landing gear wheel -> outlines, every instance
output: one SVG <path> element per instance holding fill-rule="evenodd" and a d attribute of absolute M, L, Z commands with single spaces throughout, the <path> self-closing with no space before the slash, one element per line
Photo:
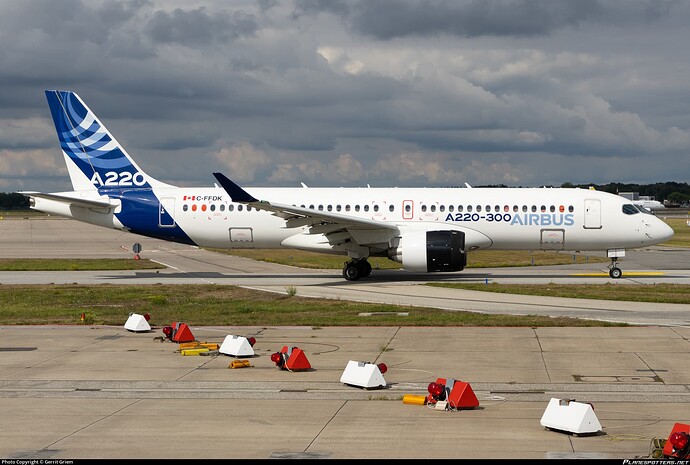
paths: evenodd
<path fill-rule="evenodd" d="M 362 275 L 360 267 L 357 262 L 346 262 L 343 268 L 343 276 L 346 280 L 351 281 L 355 281 L 359 279 Z"/>
<path fill-rule="evenodd" d="M 372 267 L 370 263 L 365 259 L 358 261 L 358 266 L 360 267 L 361 277 L 366 277 L 370 275 L 372 271 Z"/>
<path fill-rule="evenodd" d="M 617 267 L 617 262 L 618 258 L 616 257 L 612 257 L 611 259 L 611 263 L 609 266 L 609 270 L 610 268 L 609 274 L 612 279 L 618 279 L 622 276 L 622 272 L 620 268 Z"/>

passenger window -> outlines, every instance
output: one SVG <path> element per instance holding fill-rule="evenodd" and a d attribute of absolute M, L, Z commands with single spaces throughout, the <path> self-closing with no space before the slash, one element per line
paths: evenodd
<path fill-rule="evenodd" d="M 215 211 L 216 207 L 215 203 L 210 205 L 210 209 L 213 213 Z"/>
<path fill-rule="evenodd" d="M 328 212 L 332 211 L 332 205 L 328 205 L 327 207 L 327 211 L 330 211 Z"/>
<path fill-rule="evenodd" d="M 522 211 L 525 212 L 527 212 L 528 211 L 528 207 L 525 205 L 522 206 Z"/>
<path fill-rule="evenodd" d="M 559 208 L 559 212 L 562 213 L 565 211 L 565 207 L 562 205 L 560 205 Z"/>
<path fill-rule="evenodd" d="M 496 212 L 500 212 L 500 207 L 499 205 L 495 205 L 494 210 Z"/>
<path fill-rule="evenodd" d="M 340 212 L 341 210 L 341 205 L 337 205 L 336 207 L 336 211 Z"/>
<path fill-rule="evenodd" d="M 486 205 L 485 210 L 487 212 L 491 212 L 491 207 L 490 205 Z"/>
<path fill-rule="evenodd" d="M 432 211 L 430 212 L 434 212 L 436 211 L 436 207 L 435 205 L 431 205 L 430 210 Z"/>
<path fill-rule="evenodd" d="M 571 214 L 574 211 L 574 207 L 571 205 L 568 208 L 568 210 Z"/>
<path fill-rule="evenodd" d="M 411 207 L 408 203 L 406 206 L 405 204 L 405 212 L 409 213 L 410 211 L 411 213 Z"/>
<path fill-rule="evenodd" d="M 439 211 L 442 212 L 446 211 L 445 210 L 445 206 L 443 205 L 442 205 L 439 207 Z"/>
<path fill-rule="evenodd" d="M 369 205 L 364 205 L 363 210 L 366 212 L 370 211 L 369 210 Z"/>
<path fill-rule="evenodd" d="M 422 205 L 421 207 L 421 211 L 424 212 L 428 211 L 427 210 L 427 209 L 426 205 Z"/>
<path fill-rule="evenodd" d="M 476 210 L 477 212 L 481 212 L 482 210 L 482 209 L 481 205 L 477 205 Z"/>
<path fill-rule="evenodd" d="M 468 205 L 467 208 L 467 212 L 472 212 L 473 210 L 473 209 L 472 205 Z"/>
<path fill-rule="evenodd" d="M 534 205 L 532 205 L 531 210 L 532 212 L 536 212 L 537 211 L 537 207 Z"/>
<path fill-rule="evenodd" d="M 237 210 L 241 212 L 243 210 L 243 206 L 241 203 L 239 206 L 238 204 Z"/>
<path fill-rule="evenodd" d="M 349 210 L 351 209 L 349 204 L 348 203 L 345 207 L 345 211 L 347 212 L 351 211 Z"/>
<path fill-rule="evenodd" d="M 541 211 L 542 213 L 546 212 L 546 206 L 542 205 L 541 207 Z"/>
<path fill-rule="evenodd" d="M 318 209 L 319 211 L 323 211 L 323 205 L 318 205 Z"/>
<path fill-rule="evenodd" d="M 449 205 L 448 210 L 449 212 L 453 212 L 454 211 L 454 207 L 453 205 Z"/>
<path fill-rule="evenodd" d="M 188 211 L 188 205 L 186 204 L 184 205 L 183 206 L 183 211 L 186 211 L 184 212 Z"/>
<path fill-rule="evenodd" d="M 550 207 L 550 211 L 551 213 L 555 212 L 555 206 L 551 205 Z"/>
<path fill-rule="evenodd" d="M 390 205 L 389 207 L 389 211 L 392 212 L 394 212 L 394 205 Z"/>
<path fill-rule="evenodd" d="M 373 210 L 375 211 L 373 212 L 377 212 L 379 211 L 379 207 L 378 205 L 374 205 Z"/>
<path fill-rule="evenodd" d="M 219 208 L 221 212 L 225 211 L 225 204 L 221 204 Z"/>
<path fill-rule="evenodd" d="M 510 209 L 508 205 L 504 205 L 504 212 L 509 212 Z M 517 211 L 517 206 L 514 207 L 515 211 Z"/>
<path fill-rule="evenodd" d="M 197 209 L 196 203 L 195 205 L 194 203 L 191 207 L 192 211 L 196 211 Z"/>
<path fill-rule="evenodd" d="M 357 205 L 355 205 L 354 210 L 355 208 L 355 212 L 359 212 L 360 211 L 360 207 L 357 203 Z"/>
<path fill-rule="evenodd" d="M 234 212 L 234 205 L 232 204 L 231 203 L 228 207 L 228 211 L 232 212 L 233 210 Z"/>
<path fill-rule="evenodd" d="M 463 205 L 459 205 L 458 208 L 458 212 L 463 212 L 464 210 L 464 209 Z"/>

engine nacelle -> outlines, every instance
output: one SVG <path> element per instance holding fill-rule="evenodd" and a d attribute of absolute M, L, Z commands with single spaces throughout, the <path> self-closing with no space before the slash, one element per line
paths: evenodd
<path fill-rule="evenodd" d="M 405 232 L 402 237 L 398 237 L 393 240 L 389 249 L 389 259 L 402 263 L 404 269 L 419 272 L 450 272 L 463 270 L 467 262 L 467 257 L 465 251 L 465 232 L 453 230 L 439 230 L 435 231 L 415 230 Z"/>

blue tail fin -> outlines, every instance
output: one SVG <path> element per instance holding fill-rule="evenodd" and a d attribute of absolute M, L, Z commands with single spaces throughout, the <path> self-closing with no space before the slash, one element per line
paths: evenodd
<path fill-rule="evenodd" d="M 76 93 L 68 91 L 46 90 L 46 95 L 74 190 L 97 190 L 102 191 L 114 188 L 124 187 L 145 188 L 165 186 L 142 171 L 117 141 Z"/>

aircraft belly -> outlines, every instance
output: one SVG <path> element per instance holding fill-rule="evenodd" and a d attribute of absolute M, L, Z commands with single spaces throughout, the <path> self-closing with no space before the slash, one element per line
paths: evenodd
<path fill-rule="evenodd" d="M 216 217 L 200 216 L 190 217 L 177 217 L 178 224 L 194 241 L 198 245 L 203 247 L 224 248 L 279 248 L 282 240 L 294 234 L 294 230 L 282 228 L 278 225 L 270 226 L 254 221 L 245 221 L 229 215 Z"/>

